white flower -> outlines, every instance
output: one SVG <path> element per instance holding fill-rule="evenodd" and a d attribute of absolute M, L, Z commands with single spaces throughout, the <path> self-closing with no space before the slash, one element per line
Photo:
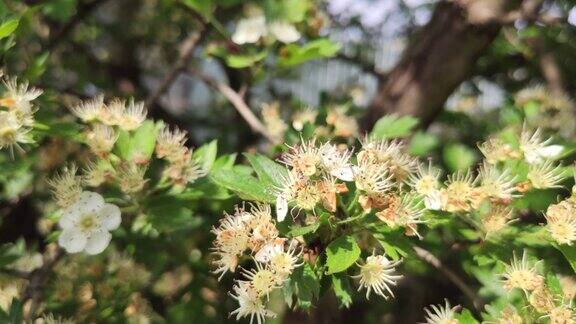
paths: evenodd
<path fill-rule="evenodd" d="M 59 238 L 59 245 L 65 249 L 68 253 L 75 253 L 83 251 L 89 254 L 99 254 L 107 247 L 111 239 L 110 231 L 119 227 L 121 220 L 121 213 L 119 208 L 113 204 L 105 203 L 103 197 L 97 193 L 84 191 L 80 196 L 77 202 L 62 211 L 62 216 L 59 222 L 60 226 L 63 230 Z"/>
<path fill-rule="evenodd" d="M 346 150 L 342 152 L 338 150 L 336 146 L 329 143 L 325 143 L 319 148 L 318 153 L 320 156 L 320 161 L 324 169 L 331 175 L 341 180 L 350 182 L 354 180 L 354 174 L 351 166 L 349 160 L 351 155 L 350 151 Z"/>
<path fill-rule="evenodd" d="M 283 21 L 275 21 L 269 25 L 269 31 L 275 38 L 281 42 L 286 43 L 290 43 L 295 42 L 299 40 L 301 36 L 297 29 L 291 24 L 287 22 Z"/>
<path fill-rule="evenodd" d="M 3 82 L 6 88 L 6 92 L 0 100 L 0 105 L 7 107 L 11 109 L 17 110 L 21 113 L 27 115 L 32 113 L 32 106 L 31 102 L 41 95 L 43 91 L 32 87 L 29 88 L 28 82 L 24 82 L 18 83 L 17 78 L 12 78 L 10 79 L 5 79 Z"/>
<path fill-rule="evenodd" d="M 71 108 L 72 113 L 82 120 L 84 122 L 88 122 L 97 121 L 101 115 L 105 108 L 103 95 L 99 95 L 94 98 L 83 102 Z"/>
<path fill-rule="evenodd" d="M 450 303 L 446 299 L 445 306 L 439 305 L 431 305 L 430 307 L 431 309 L 427 308 L 425 309 L 426 315 L 426 324 L 457 324 L 460 322 L 454 318 L 456 313 L 455 312 L 458 307 L 459 306 L 451 307 Z"/>
<path fill-rule="evenodd" d="M 137 129 L 144 122 L 146 118 L 147 112 L 144 106 L 144 102 L 135 103 L 132 99 L 123 112 L 118 121 L 118 125 L 124 130 L 129 131 Z"/>
<path fill-rule="evenodd" d="M 360 274 L 353 278 L 360 278 L 360 286 L 358 290 L 365 288 L 367 289 L 366 298 L 368 299 L 371 292 L 372 291 L 386 299 L 394 295 L 389 285 L 396 285 L 397 280 L 401 279 L 402 275 L 394 275 L 395 267 L 402 262 L 400 261 L 390 261 L 383 255 L 373 255 L 368 257 L 365 264 L 360 266 Z"/>
<path fill-rule="evenodd" d="M 288 203 L 286 199 L 281 195 L 278 195 L 276 201 L 276 208 L 277 220 L 278 222 L 282 222 L 285 218 L 288 212 Z"/>
<path fill-rule="evenodd" d="M 236 315 L 237 321 L 241 318 L 249 316 L 251 324 L 256 318 L 256 323 L 260 324 L 264 323 L 267 317 L 275 317 L 276 315 L 271 311 L 266 309 L 266 306 L 261 298 L 252 287 L 249 282 L 242 282 L 242 281 L 233 287 L 234 293 L 230 295 L 236 300 L 237 300 L 239 305 L 237 309 L 231 312 L 231 315 Z"/>
<path fill-rule="evenodd" d="M 441 210 L 442 208 L 442 192 L 439 190 L 434 190 L 425 195 L 423 200 L 424 202 L 425 207 L 430 210 Z"/>
<path fill-rule="evenodd" d="M 240 20 L 232 37 L 233 42 L 240 45 L 248 43 L 256 43 L 262 37 L 266 36 L 267 32 L 266 22 L 264 16 L 256 16 Z"/>
<path fill-rule="evenodd" d="M 525 130 L 521 133 L 520 144 L 520 150 L 524 153 L 524 157 L 526 161 L 530 164 L 537 164 L 542 163 L 546 159 L 552 159 L 558 156 L 563 150 L 563 146 L 559 145 L 547 145 L 552 139 L 542 140 L 541 137 L 541 132 L 539 128 L 533 133 L 528 132 L 530 131 Z"/>

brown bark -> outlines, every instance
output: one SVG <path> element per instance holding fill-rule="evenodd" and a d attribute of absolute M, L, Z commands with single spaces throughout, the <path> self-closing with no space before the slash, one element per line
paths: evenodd
<path fill-rule="evenodd" d="M 364 123 L 365 129 L 370 129 L 379 117 L 390 112 L 402 115 L 413 115 L 421 119 L 423 125 L 429 124 L 440 112 L 445 101 L 458 86 L 469 77 L 477 60 L 489 46 L 497 35 L 502 25 L 501 18 L 519 8 L 520 2 L 508 0 L 453 0 L 449 2 L 440 2 L 436 7 L 430 22 L 422 29 L 408 45 L 399 63 L 381 80 L 378 93 L 372 103 Z"/>

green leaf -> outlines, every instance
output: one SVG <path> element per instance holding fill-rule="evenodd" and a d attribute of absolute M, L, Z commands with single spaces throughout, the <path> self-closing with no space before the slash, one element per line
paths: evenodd
<path fill-rule="evenodd" d="M 313 233 L 319 228 L 320 224 L 321 223 L 315 223 L 310 225 L 304 226 L 292 226 L 290 227 L 290 231 L 288 232 L 288 236 L 293 237 L 301 236 L 306 234 Z"/>
<path fill-rule="evenodd" d="M 452 144 L 445 147 L 443 151 L 443 157 L 444 161 L 448 167 L 452 172 L 460 170 L 460 171 L 464 171 L 469 169 L 475 162 L 477 157 L 473 150 L 466 146 L 462 144 Z"/>
<path fill-rule="evenodd" d="M 236 160 L 237 154 L 235 153 L 231 153 L 233 154 L 223 155 L 217 158 L 212 167 L 212 169 L 216 170 L 221 169 L 230 169 L 233 167 Z"/>
<path fill-rule="evenodd" d="M 140 158 L 149 159 L 152 155 L 154 151 L 156 142 L 156 138 L 160 125 L 155 124 L 152 120 L 146 120 L 139 128 L 135 130 L 133 134 L 123 130 L 119 130 L 118 134 L 118 138 L 115 144 L 115 152 L 122 158 L 128 160 L 132 159 L 136 157 Z"/>
<path fill-rule="evenodd" d="M 389 115 L 381 118 L 377 121 L 371 133 L 375 138 L 383 139 L 396 138 L 404 137 L 410 134 L 410 132 L 418 123 L 418 119 L 411 116 L 406 116 L 400 117 L 393 115 Z"/>
<path fill-rule="evenodd" d="M 328 267 L 328 274 L 331 274 L 341 272 L 347 269 L 354 264 L 360 255 L 361 251 L 357 244 L 356 239 L 351 235 L 344 235 L 331 242 L 327 247 L 326 251 L 327 259 L 326 263 Z"/>
<path fill-rule="evenodd" d="M 0 25 L 0 39 L 6 38 L 7 37 L 11 35 L 17 28 L 19 24 L 19 19 L 11 19 L 4 22 Z"/>
<path fill-rule="evenodd" d="M 557 244 L 553 245 L 559 250 L 560 250 L 572 268 L 575 273 L 576 273 L 576 246 L 560 245 L 555 245 Z"/>
<path fill-rule="evenodd" d="M 303 21 L 306 17 L 306 13 L 310 7 L 310 3 L 306 0 L 285 0 L 281 2 L 283 6 L 283 14 L 286 20 L 293 23 L 297 23 Z"/>
<path fill-rule="evenodd" d="M 206 171 L 210 171 L 216 160 L 217 152 L 217 140 L 212 140 L 211 142 L 202 146 L 194 151 L 193 155 L 193 159 L 198 162 L 202 169 Z"/>
<path fill-rule="evenodd" d="M 394 260 L 398 260 L 411 254 L 413 250 L 412 245 L 409 239 L 404 235 L 397 230 L 390 230 L 383 233 L 379 232 L 373 233 L 374 238 L 376 238 L 385 251 L 386 255 L 390 256 Z"/>
<path fill-rule="evenodd" d="M 164 195 L 162 196 L 153 197 L 147 200 L 146 210 L 150 223 L 158 230 L 164 232 L 171 232 L 173 231 L 191 227 L 194 225 L 192 212 L 186 205 L 184 201 L 172 196 Z M 200 220 L 202 219 L 198 218 L 196 219 Z"/>
<path fill-rule="evenodd" d="M 332 57 L 337 54 L 340 49 L 340 45 L 331 41 L 328 39 L 317 39 L 317 40 L 309 42 L 302 46 L 295 44 L 288 44 L 281 50 L 281 54 L 278 63 L 281 67 L 289 67 L 301 64 L 307 61 L 321 58 Z"/>
<path fill-rule="evenodd" d="M 281 180 L 287 178 L 288 172 L 286 168 L 263 155 L 259 154 L 244 153 L 244 155 L 248 160 L 261 181 L 266 185 L 281 186 L 282 182 Z"/>
<path fill-rule="evenodd" d="M 306 263 L 301 267 L 297 268 L 294 272 L 292 276 L 293 283 L 294 287 L 293 290 L 298 298 L 298 304 L 301 308 L 305 309 L 309 309 L 312 305 L 314 298 L 319 296 L 320 292 L 320 281 L 317 275 L 308 263 Z"/>
<path fill-rule="evenodd" d="M 229 67 L 236 68 L 243 68 L 252 66 L 256 63 L 264 59 L 267 55 L 267 51 L 263 51 L 258 53 L 250 55 L 235 55 L 231 54 L 226 56 L 226 63 Z"/>
<path fill-rule="evenodd" d="M 456 314 L 455 317 L 459 322 L 461 324 L 477 324 L 479 323 L 474 317 L 471 312 L 467 309 L 463 309 L 461 312 Z"/>
<path fill-rule="evenodd" d="M 271 203 L 275 203 L 275 198 L 272 194 L 269 187 L 264 186 L 262 182 L 249 174 L 237 171 L 235 168 L 231 170 L 222 169 L 214 171 L 210 176 L 210 179 L 219 185 L 237 193 L 241 199 L 265 202 Z"/>
<path fill-rule="evenodd" d="M 420 131 L 415 133 L 410 142 L 409 149 L 410 154 L 417 156 L 424 156 L 430 153 L 434 149 L 438 146 L 440 140 L 436 136 L 426 133 Z"/>
<path fill-rule="evenodd" d="M 183 0 L 183 4 L 194 10 L 204 17 L 206 20 L 210 21 L 212 18 L 212 13 L 214 9 L 214 4 L 212 0 Z"/>
<path fill-rule="evenodd" d="M 346 308 L 349 308 L 352 303 L 352 288 L 348 276 L 342 275 L 333 275 L 331 276 L 334 292 L 336 296 L 339 300 L 341 305 Z"/>
<path fill-rule="evenodd" d="M 154 122 L 150 120 L 146 120 L 135 132 L 132 137 L 130 154 L 130 158 L 134 157 L 135 154 L 140 154 L 146 158 L 150 158 L 154 151 L 158 129 Z"/>

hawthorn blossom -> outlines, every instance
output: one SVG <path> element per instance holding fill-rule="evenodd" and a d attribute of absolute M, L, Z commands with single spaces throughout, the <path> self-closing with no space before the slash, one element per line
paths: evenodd
<path fill-rule="evenodd" d="M 83 191 L 76 202 L 62 211 L 62 216 L 58 222 L 63 231 L 60 236 L 58 243 L 62 247 L 69 253 L 77 253 L 83 251 L 89 254 L 99 254 L 107 247 L 111 239 L 111 235 L 109 232 L 119 227 L 121 220 L 121 213 L 119 208 L 115 205 L 106 203 L 100 194 L 87 191 Z"/>

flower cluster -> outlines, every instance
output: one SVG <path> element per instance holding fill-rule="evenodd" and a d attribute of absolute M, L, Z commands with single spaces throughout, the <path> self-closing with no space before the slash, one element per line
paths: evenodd
<path fill-rule="evenodd" d="M 298 41 L 301 36 L 297 29 L 293 25 L 288 22 L 283 20 L 279 20 L 268 23 L 265 16 L 260 11 L 258 8 L 252 8 L 252 15 L 246 18 L 241 19 L 238 23 L 235 31 L 231 38 L 233 42 L 240 45 L 252 43 L 257 43 L 260 39 L 268 36 L 283 43 L 290 43 Z"/>
<path fill-rule="evenodd" d="M 571 245 L 576 239 L 576 203 L 573 189 L 573 195 L 567 199 L 555 204 L 550 205 L 547 210 L 545 217 L 547 222 L 546 226 L 552 239 L 559 244 L 564 244 Z"/>
<path fill-rule="evenodd" d="M 72 107 L 70 111 L 85 123 L 90 124 L 90 128 L 85 131 L 86 143 L 90 148 L 93 153 L 100 157 L 105 158 L 111 151 L 118 137 L 118 133 L 114 127 L 127 131 L 132 131 L 138 128 L 146 119 L 146 112 L 143 102 L 136 103 L 132 100 L 128 102 L 118 99 L 114 99 L 105 105 L 103 96 L 99 96 Z"/>
<path fill-rule="evenodd" d="M 507 265 L 505 273 L 502 274 L 504 286 L 506 290 L 520 289 L 525 293 L 529 307 L 542 318 L 548 318 L 551 323 L 573 323 L 576 318 L 576 315 L 570 306 L 571 302 L 574 297 L 568 289 L 571 285 L 568 283 L 564 285 L 560 285 L 563 291 L 554 293 L 548 286 L 544 276 L 540 274 L 539 265 L 540 261 L 533 263 L 529 261 L 525 250 L 520 260 L 514 255 L 510 265 Z M 553 276 L 547 275 L 548 278 Z"/>
<path fill-rule="evenodd" d="M 302 264 L 300 260 L 301 252 L 296 241 L 289 241 L 285 238 L 280 237 L 271 213 L 270 205 L 251 205 L 249 210 L 237 207 L 234 214 L 227 214 L 220 222 L 219 227 L 212 229 L 215 235 L 214 248 L 218 258 L 214 263 L 217 267 L 214 272 L 220 274 L 220 279 L 227 272 L 235 272 L 241 258 L 248 249 L 257 267 L 250 270 L 242 269 L 243 280 L 237 280 L 232 295 L 239 305 L 237 309 L 231 313 L 238 318 L 250 317 L 251 321 L 255 318 L 258 323 L 264 322 L 265 318 L 276 316 L 266 306 L 269 295 L 273 290 L 282 287 L 294 270 Z"/>
<path fill-rule="evenodd" d="M 34 88 L 29 88 L 28 83 L 24 82 L 19 83 L 16 78 L 8 78 L 3 81 L 5 90 L 0 99 L 0 149 L 8 147 L 12 153 L 14 147 L 21 150 L 20 144 L 34 143 L 29 133 L 34 123 L 34 115 L 36 108 L 32 102 L 42 94 L 42 90 Z"/>
<path fill-rule="evenodd" d="M 289 167 L 288 174 L 282 180 L 282 184 L 277 190 L 277 214 L 281 222 L 288 212 L 289 205 L 293 206 L 292 210 L 299 209 L 314 212 L 315 208 L 320 205 L 329 212 L 336 212 L 337 206 L 338 194 L 348 193 L 349 189 L 346 183 L 354 183 L 356 189 L 357 201 L 365 214 L 375 211 L 377 217 L 391 227 L 405 227 L 407 235 L 418 235 L 417 224 L 422 222 L 424 207 L 414 194 L 404 192 L 406 182 L 416 169 L 417 161 L 404 152 L 403 142 L 368 139 L 362 142 L 362 148 L 355 156 L 356 164 L 352 163 L 352 152 L 328 142 L 317 146 L 316 140 L 304 141 L 298 146 L 289 147 L 289 151 L 283 155 L 281 162 Z"/>
<path fill-rule="evenodd" d="M 164 177 L 169 180 L 173 185 L 184 186 L 189 183 L 193 183 L 198 179 L 206 175 L 206 171 L 192 158 L 193 150 L 185 146 L 187 139 L 187 133 L 178 129 L 171 130 L 164 125 L 157 138 L 155 149 L 156 156 L 167 161 L 168 165 L 164 170 Z"/>

